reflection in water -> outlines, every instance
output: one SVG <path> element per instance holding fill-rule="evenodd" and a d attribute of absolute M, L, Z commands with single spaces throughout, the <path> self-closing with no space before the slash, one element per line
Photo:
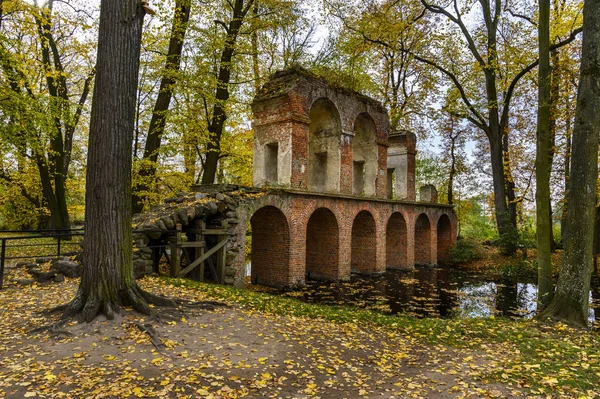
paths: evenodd
<path fill-rule="evenodd" d="M 300 291 L 283 293 L 283 295 L 296 297 L 305 302 L 356 306 L 380 311 L 391 314 L 406 313 L 422 317 L 456 317 L 465 318 L 499 316 L 518 318 L 529 318 L 535 316 L 536 308 L 537 285 L 531 282 L 517 282 L 505 280 L 493 280 L 484 276 L 466 273 L 455 269 L 422 267 L 411 271 L 399 271 L 391 270 L 382 275 L 372 277 L 353 274 L 351 282 L 339 282 L 335 283 L 314 281 L 307 281 L 307 287 Z M 591 294 L 590 321 L 595 321 L 595 311 L 600 315 L 600 304 L 598 300 L 592 301 L 592 297 L 599 298 L 600 290 L 595 284 Z"/>

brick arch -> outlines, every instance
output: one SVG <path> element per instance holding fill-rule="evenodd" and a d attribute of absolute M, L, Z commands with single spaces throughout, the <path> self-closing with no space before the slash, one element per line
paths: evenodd
<path fill-rule="evenodd" d="M 282 287 L 288 285 L 290 266 L 290 230 L 287 218 L 283 212 L 275 206 L 267 205 L 257 210 L 252 216 L 250 220 L 252 232 L 251 279 L 254 284 L 259 284 L 278 287 Z"/>
<path fill-rule="evenodd" d="M 308 166 L 308 186 L 310 191 L 323 192 L 339 192 L 340 186 L 340 179 L 341 161 L 340 146 L 342 131 L 342 124 L 339 110 L 333 102 L 327 97 L 320 97 L 313 102 L 309 110 Z"/>
<path fill-rule="evenodd" d="M 387 224 L 386 233 L 386 268 L 404 268 L 408 267 L 407 253 L 408 245 L 408 235 L 406 219 L 404 217 L 401 212 L 394 212 L 390 217 Z"/>
<path fill-rule="evenodd" d="M 340 229 L 335 215 L 330 209 L 321 207 L 315 210 L 311 215 L 307 223 L 306 238 L 306 274 L 310 278 L 329 280 L 336 280 L 340 277 L 339 262 L 339 241 Z"/>
<path fill-rule="evenodd" d="M 437 251 L 438 263 L 441 264 L 450 263 L 450 256 L 449 251 L 452 245 L 453 240 L 452 237 L 452 224 L 450 219 L 448 215 L 442 214 L 439 218 L 437 224 Z"/>
<path fill-rule="evenodd" d="M 431 225 L 429 217 L 426 213 L 421 213 L 417 218 L 415 222 L 415 256 L 414 258 L 415 264 L 419 264 L 423 265 L 432 263 L 431 250 Z"/>
<path fill-rule="evenodd" d="M 351 269 L 360 272 L 373 272 L 377 271 L 376 264 L 377 235 L 376 230 L 376 223 L 372 214 L 366 210 L 361 210 L 355 217 L 352 225 L 351 236 Z"/>

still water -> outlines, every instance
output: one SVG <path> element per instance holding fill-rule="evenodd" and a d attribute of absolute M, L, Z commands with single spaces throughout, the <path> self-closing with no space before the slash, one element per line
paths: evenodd
<path fill-rule="evenodd" d="M 305 302 L 335 305 L 355 306 L 380 311 L 391 314 L 407 313 L 420 317 L 465 318 L 499 316 L 515 318 L 529 318 L 535 316 L 536 306 L 537 285 L 530 281 L 519 281 L 499 280 L 450 268 L 441 268 L 421 267 L 411 271 L 387 271 L 384 275 L 370 276 L 352 275 L 352 281 L 335 283 L 314 281 L 307 281 L 307 287 L 298 291 L 282 293 L 281 295 L 295 297 Z M 600 325 L 600 301 L 590 295 L 591 303 L 589 317 L 591 323 L 598 319 Z"/>

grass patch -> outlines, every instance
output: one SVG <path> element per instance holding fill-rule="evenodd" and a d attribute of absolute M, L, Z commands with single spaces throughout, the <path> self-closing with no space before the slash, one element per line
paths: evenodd
<path fill-rule="evenodd" d="M 413 337 L 425 344 L 447 346 L 490 352 L 495 356 L 507 357 L 502 367 L 490 372 L 490 376 L 496 380 L 524 387 L 534 394 L 550 394 L 554 396 L 586 396 L 588 391 L 594 393 L 600 380 L 600 336 L 595 332 L 576 330 L 561 324 L 548 325 L 534 320 L 512 320 L 500 318 L 478 319 L 451 319 L 417 318 L 406 315 L 388 315 L 364 309 L 305 303 L 292 298 L 181 279 L 163 277 L 163 281 L 168 285 L 198 289 L 208 299 L 217 300 L 240 305 L 246 309 L 268 314 L 320 319 L 336 323 L 345 323 L 389 329 L 401 334 Z"/>

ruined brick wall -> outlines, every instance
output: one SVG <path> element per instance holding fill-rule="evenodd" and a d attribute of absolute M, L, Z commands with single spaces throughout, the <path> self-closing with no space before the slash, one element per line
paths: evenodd
<path fill-rule="evenodd" d="M 265 181 L 263 150 L 265 144 L 275 141 L 287 143 L 291 141 L 291 153 L 289 157 L 280 161 L 281 177 L 278 182 L 280 186 L 306 190 L 310 188 L 309 171 L 312 167 L 310 145 L 312 138 L 310 114 L 314 106 L 326 102 L 331 105 L 333 122 L 336 130 L 338 149 L 330 154 L 335 163 L 336 175 L 340 181 L 329 185 L 325 191 L 352 194 L 352 141 L 355 135 L 355 124 L 360 115 L 368 115 L 373 125 L 373 161 L 376 169 L 373 174 L 375 190 L 367 194 L 384 198 L 387 194 L 386 176 L 387 150 L 387 139 L 390 127 L 387 111 L 379 102 L 358 93 L 331 85 L 323 79 L 315 76 L 304 70 L 297 68 L 277 73 L 261 90 L 252 105 L 254 117 L 253 126 L 255 134 L 254 185 L 263 185 Z M 281 152 L 285 146 L 280 144 Z"/>

